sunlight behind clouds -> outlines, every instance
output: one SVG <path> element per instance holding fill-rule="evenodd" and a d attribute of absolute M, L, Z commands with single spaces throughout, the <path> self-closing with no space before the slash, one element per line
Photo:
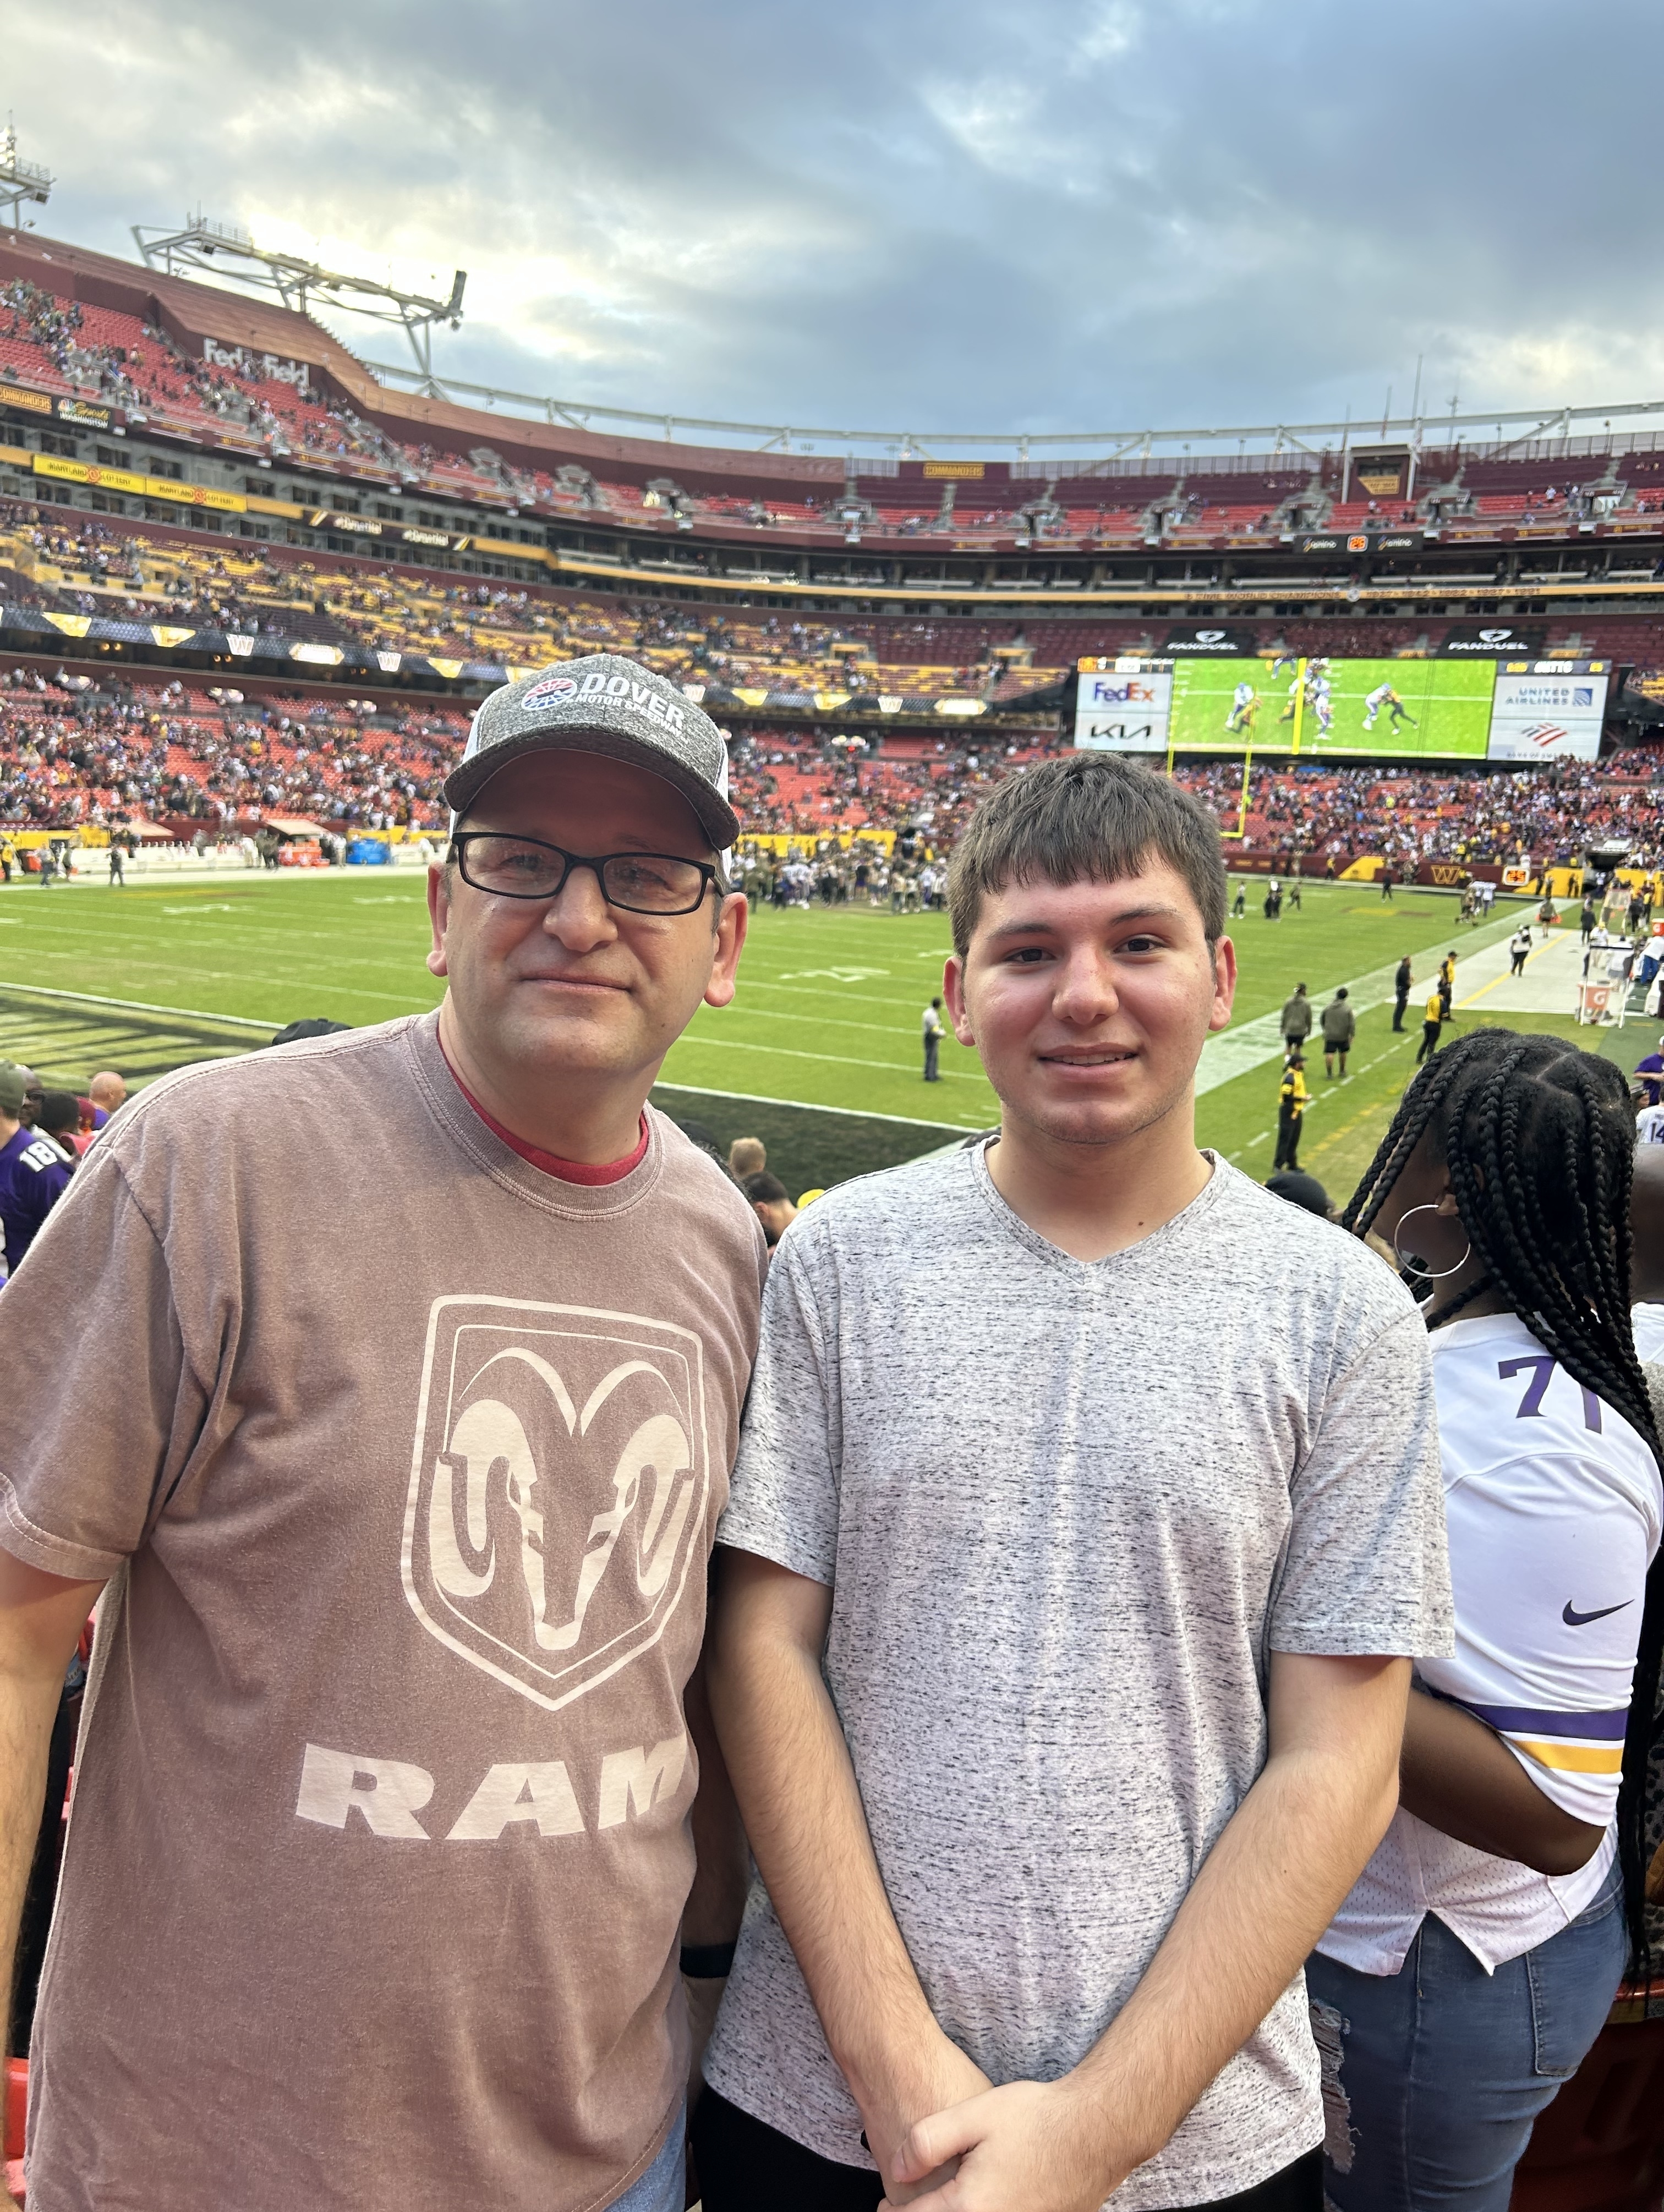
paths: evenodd
<path fill-rule="evenodd" d="M 435 336 L 435 365 L 457 377 L 573 399 L 751 419 L 1026 428 L 1307 419 L 1378 409 L 1389 382 L 1405 400 L 1421 355 L 1426 389 L 1497 407 L 1646 397 L 1664 357 L 1664 319 L 1635 140 L 1610 129 L 1607 88 L 1586 69 L 1555 86 L 1553 161 L 1529 159 L 1521 132 L 1542 100 L 1541 43 L 1561 22 L 1545 2 L 1402 0 L 1384 53 L 1376 20 L 1318 0 L 846 0 L 834 19 L 800 0 L 734 0 L 691 14 L 682 0 L 488 0 L 466 11 L 429 0 L 290 0 L 281 18 L 236 0 L 88 0 L 74 18 L 34 10 L 9 24 L 7 93 L 25 151 L 60 179 L 40 230 L 131 258 L 132 222 L 178 223 L 188 207 L 249 226 L 263 241 L 431 295 L 469 272 L 462 328 Z M 1643 80 L 1664 51 L 1664 19 L 1641 0 L 1609 0 L 1606 30 Z M 399 333 L 344 319 L 340 334 L 371 358 L 399 359 Z"/>

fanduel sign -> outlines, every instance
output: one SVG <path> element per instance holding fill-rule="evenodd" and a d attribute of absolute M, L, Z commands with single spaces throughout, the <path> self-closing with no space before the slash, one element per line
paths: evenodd
<path fill-rule="evenodd" d="M 1503 621 L 1476 625 L 1453 625 L 1437 652 L 1442 655 L 1499 659 L 1534 656 L 1540 652 L 1544 633 L 1542 624 L 1518 626 Z"/>
<path fill-rule="evenodd" d="M 1253 631 L 1243 628 L 1204 624 L 1170 629 L 1162 650 L 1166 654 L 1196 654 L 1229 657 L 1253 656 L 1257 649 Z"/>

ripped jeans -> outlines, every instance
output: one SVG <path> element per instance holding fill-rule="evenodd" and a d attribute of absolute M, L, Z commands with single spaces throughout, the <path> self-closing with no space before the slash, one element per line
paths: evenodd
<path fill-rule="evenodd" d="M 1489 1975 L 1461 1942 L 1429 1913 L 1397 1975 L 1375 1978 L 1316 1954 L 1305 1968 L 1314 2033 L 1324 2069 L 1326 2196 L 1338 2212 L 1507 2212 L 1515 2167 L 1526 2148 L 1535 2118 L 1581 2063 L 1607 2017 L 1628 1954 L 1617 1865 L 1587 1911 L 1558 1934 Z"/>

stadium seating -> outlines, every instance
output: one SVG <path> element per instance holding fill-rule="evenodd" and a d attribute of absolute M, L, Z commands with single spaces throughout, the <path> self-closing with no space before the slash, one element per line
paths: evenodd
<path fill-rule="evenodd" d="M 137 818 L 216 829 L 280 812 L 332 827 L 444 829 L 441 786 L 466 735 L 465 714 L 414 704 L 365 711 L 365 702 L 298 694 L 258 703 L 216 700 L 199 684 L 117 684 L 89 695 L 34 672 L 0 670 L 0 827 L 69 828 Z M 1540 861 L 1570 861 L 1592 835 L 1627 836 L 1651 859 L 1664 857 L 1658 810 L 1664 795 L 1664 747 L 1637 746 L 1597 766 L 1564 762 L 1551 770 L 1254 768 L 1245 843 L 1253 850 L 1301 849 L 1310 867 L 1373 852 L 1405 872 L 1429 859 L 1509 864 L 1524 850 Z M 949 846 L 965 810 L 992 779 L 1036 754 L 1036 740 L 990 726 L 941 738 L 879 733 L 847 745 L 805 730 L 742 730 L 734 740 L 734 794 L 747 830 L 821 836 L 862 826 L 896 828 L 927 817 L 938 847 Z M 1178 779 L 1213 808 L 1223 829 L 1236 830 L 1242 772 L 1238 763 L 1179 764 Z"/>
<path fill-rule="evenodd" d="M 18 580 L 7 598 L 73 615 L 111 613 L 133 622 L 186 624 L 511 666 L 535 665 L 577 652 L 607 648 L 631 652 L 673 678 L 789 694 L 897 695 L 929 699 L 969 691 L 1001 700 L 1056 686 L 1069 672 L 1066 661 L 1033 668 L 1013 623 L 913 622 L 864 617 L 838 623 L 714 610 L 656 607 L 529 586 L 512 589 L 345 558 L 321 568 L 312 557 L 230 540 L 205 543 L 78 518 L 73 533 L 52 513 L 0 504 L 0 564 Z M 1021 679 L 1006 673 L 1015 657 Z"/>
<path fill-rule="evenodd" d="M 415 708 L 369 715 L 340 700 L 298 697 L 260 704 L 225 703 L 176 682 L 158 687 L 118 684 L 93 696 L 19 670 L 0 672 L 0 826 L 19 829 L 70 828 L 133 819 L 199 821 L 213 828 L 272 813 L 302 816 L 330 826 L 443 828 L 440 786 L 466 740 L 466 716 Z"/>

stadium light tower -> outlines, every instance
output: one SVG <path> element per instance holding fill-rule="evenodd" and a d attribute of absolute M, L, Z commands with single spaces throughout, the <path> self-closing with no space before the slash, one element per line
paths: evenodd
<path fill-rule="evenodd" d="M 9 211 L 10 227 L 15 234 L 23 227 L 21 210 L 25 204 L 46 204 L 54 179 L 44 165 L 27 161 L 18 155 L 15 131 L 9 119 L 3 137 L 0 138 L 0 206 Z"/>
<path fill-rule="evenodd" d="M 316 304 L 400 325 L 405 331 L 417 362 L 416 386 L 425 397 L 443 398 L 431 364 L 431 331 L 441 323 L 459 328 L 467 272 L 455 270 L 449 296 L 444 300 L 405 293 L 370 278 L 327 270 L 297 256 L 262 249 L 243 227 L 205 219 L 200 211 L 180 231 L 168 232 L 152 226 L 132 225 L 132 234 L 146 266 L 168 275 L 198 273 L 223 283 L 226 278 L 278 298 L 285 307 L 308 315 Z"/>

